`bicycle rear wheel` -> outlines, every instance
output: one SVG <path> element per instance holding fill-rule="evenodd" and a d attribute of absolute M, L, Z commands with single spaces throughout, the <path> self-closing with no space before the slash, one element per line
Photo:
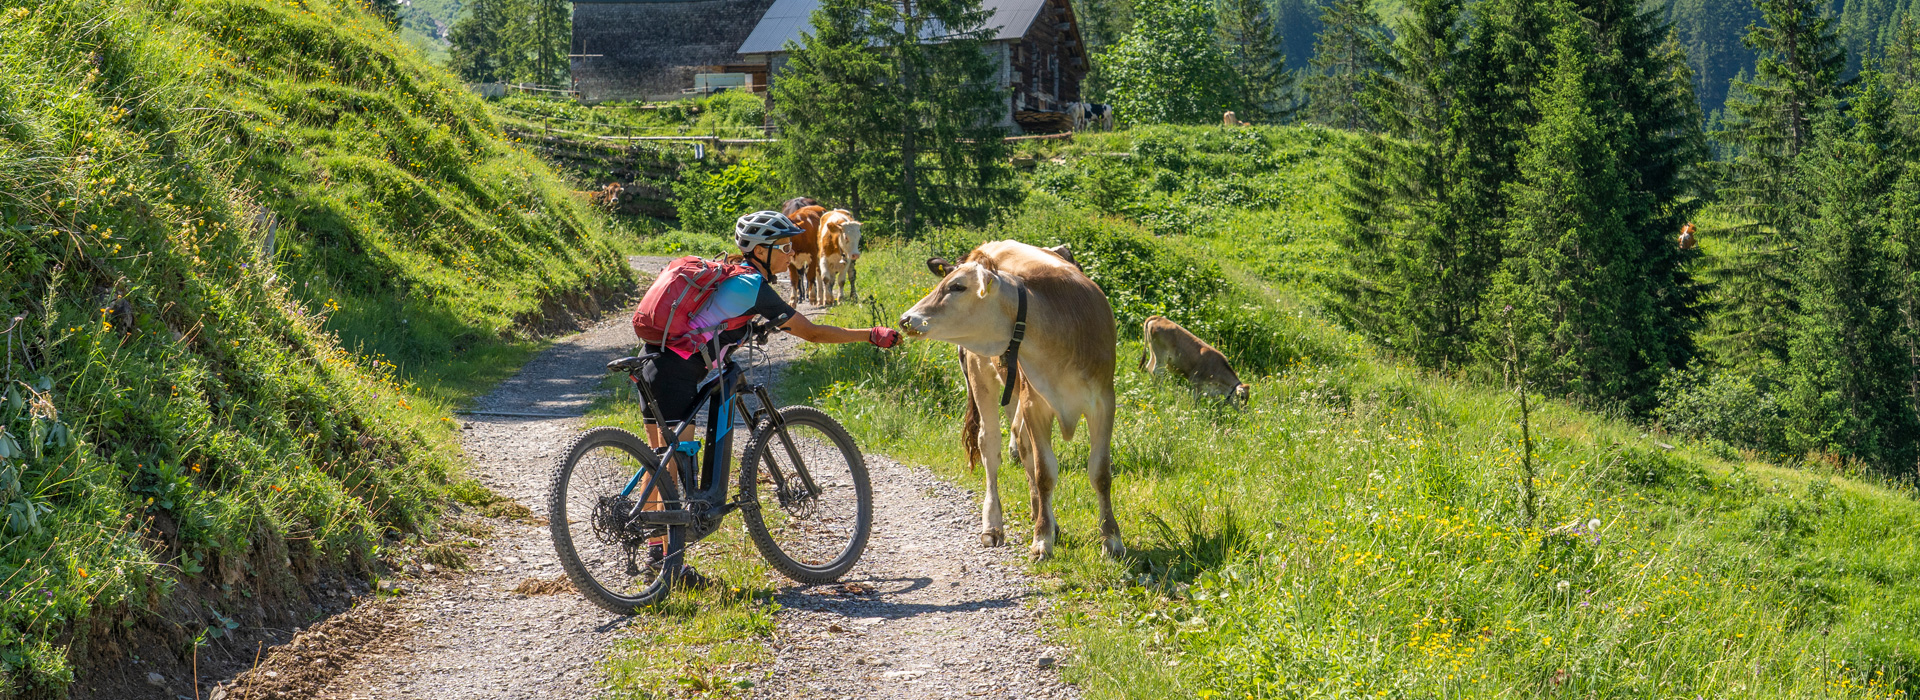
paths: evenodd
<path fill-rule="evenodd" d="M 597 606 L 618 614 L 632 614 L 665 600 L 679 571 L 687 526 L 641 525 L 631 521 L 638 510 L 682 510 L 676 479 L 664 478 L 658 459 L 645 440 L 625 430 L 601 426 L 578 436 L 556 465 L 549 493 L 549 525 L 558 559 L 577 590 Z M 659 561 L 649 559 L 649 542 L 660 543 L 665 557 Z M 644 475 L 639 486 L 624 498 L 621 493 L 637 472 Z"/>
<path fill-rule="evenodd" d="M 843 427 L 825 413 L 803 405 L 779 410 L 786 430 L 772 422 L 759 428 L 744 448 L 738 486 L 741 500 L 757 505 L 742 509 L 745 526 L 758 550 L 771 566 L 795 581 L 812 584 L 829 583 L 840 578 L 858 562 L 870 533 L 873 511 L 871 487 L 861 453 Z"/>

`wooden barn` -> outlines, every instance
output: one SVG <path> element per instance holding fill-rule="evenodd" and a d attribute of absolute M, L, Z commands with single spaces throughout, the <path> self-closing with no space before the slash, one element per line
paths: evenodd
<path fill-rule="evenodd" d="M 1071 103 L 1081 102 L 1080 86 L 1087 73 L 1090 60 L 1069 0 L 983 0 L 982 7 L 992 14 L 987 24 L 994 32 L 991 49 L 1000 65 L 999 79 L 1010 95 L 1004 124 L 1029 132 L 1065 131 L 1071 123 L 1066 114 Z M 787 41 L 801 42 L 803 32 L 811 33 L 810 20 L 819 0 L 774 0 L 737 50 L 744 60 L 769 66 L 772 80 L 777 80 Z"/>
<path fill-rule="evenodd" d="M 776 0 L 573 0 L 573 31 L 570 62 L 573 81 L 581 101 L 589 104 L 610 100 L 666 100 L 699 93 L 701 89 L 721 86 L 765 91 L 767 75 L 766 57 L 743 58 L 738 49 Z"/>

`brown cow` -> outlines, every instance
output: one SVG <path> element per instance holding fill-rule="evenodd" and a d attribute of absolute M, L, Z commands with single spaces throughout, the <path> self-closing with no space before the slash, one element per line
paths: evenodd
<path fill-rule="evenodd" d="M 986 483 L 981 539 L 989 547 L 1005 543 L 997 476 L 1002 454 L 1000 411 L 1007 374 L 1004 355 L 1012 344 L 1022 295 L 1027 299 L 1026 333 L 1018 350 L 1013 388 L 1012 434 L 1029 479 L 1034 528 L 1029 553 L 1037 559 L 1049 556 L 1059 533 L 1050 502 L 1059 471 L 1051 436 L 1055 417 L 1060 419 L 1062 436 L 1070 441 L 1082 417 L 1086 419 L 1090 443 L 1087 471 L 1099 505 L 1102 543 L 1107 554 L 1118 557 L 1125 552 L 1111 504 L 1111 444 L 1115 412 L 1114 376 L 1116 332 L 1110 303 L 1100 288 L 1066 260 L 1046 250 L 1012 240 L 983 243 L 956 266 L 936 258 L 927 262 L 943 278 L 933 291 L 900 317 L 900 325 L 909 335 L 958 344 L 970 397 L 962 440 L 972 464 L 985 463 Z"/>
<path fill-rule="evenodd" d="M 1223 396 L 1231 403 L 1244 405 L 1250 396 L 1250 386 L 1242 383 L 1221 352 L 1171 320 L 1156 315 L 1148 318 L 1143 325 L 1143 338 L 1146 346 L 1140 361 L 1141 368 L 1151 374 L 1163 374 L 1170 369 L 1187 380 L 1195 392 Z"/>
<path fill-rule="evenodd" d="M 836 286 L 844 281 L 849 295 L 854 292 L 852 281 L 855 265 L 861 254 L 859 248 L 862 223 L 855 220 L 849 211 L 837 209 L 822 215 L 818 227 L 818 263 L 820 284 L 815 287 L 815 303 L 823 305 L 835 303 L 837 299 Z"/>
<path fill-rule="evenodd" d="M 791 219 L 796 211 L 806 207 L 820 206 L 820 204 L 816 199 L 809 197 L 796 197 L 785 202 L 780 212 Z"/>
<path fill-rule="evenodd" d="M 826 210 L 818 205 L 801 207 L 788 218 L 801 229 L 802 233 L 790 239 L 794 249 L 788 268 L 794 304 L 808 298 L 817 279 L 816 262 L 819 250 L 819 223 Z"/>

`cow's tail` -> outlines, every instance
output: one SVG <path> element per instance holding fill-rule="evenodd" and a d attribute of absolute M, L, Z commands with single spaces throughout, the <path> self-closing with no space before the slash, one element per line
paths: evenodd
<path fill-rule="evenodd" d="M 980 446 L 981 417 L 972 393 L 966 350 L 962 347 L 959 351 L 960 362 L 967 388 L 966 410 L 961 431 L 961 444 L 967 455 L 970 471 L 977 471 L 983 461 Z"/>

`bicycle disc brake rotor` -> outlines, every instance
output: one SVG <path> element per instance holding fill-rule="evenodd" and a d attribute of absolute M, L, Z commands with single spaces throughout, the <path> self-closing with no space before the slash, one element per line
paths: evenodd
<path fill-rule="evenodd" d="M 818 498 L 807 492 L 803 486 L 792 485 L 779 491 L 778 498 L 782 510 L 786 512 L 791 517 L 799 519 L 810 519 L 816 514 L 819 504 Z"/>

